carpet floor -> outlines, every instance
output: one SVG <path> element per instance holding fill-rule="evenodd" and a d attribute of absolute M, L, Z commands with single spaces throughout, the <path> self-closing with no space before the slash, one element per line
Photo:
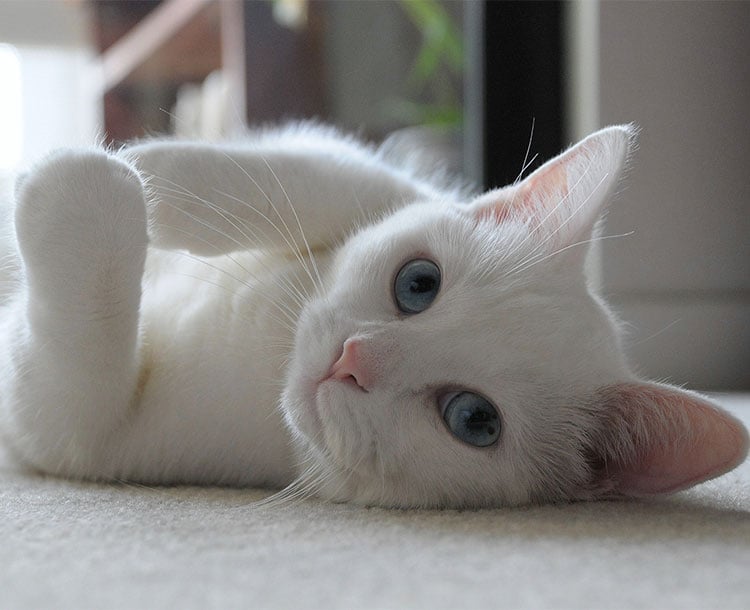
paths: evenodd
<path fill-rule="evenodd" d="M 254 509 L 252 503 L 267 494 L 258 491 L 191 487 L 163 488 L 79 483 L 23 473 L 6 458 L 0 458 L 0 609 L 270 608 L 376 609 L 551 608 L 697 608 L 750 609 L 750 461 L 724 477 L 659 501 L 604 502 L 501 510 L 463 511 L 399 511 L 328 504 L 311 500 L 271 511 Z M 716 398 L 750 426 L 750 396 L 724 395 Z"/>

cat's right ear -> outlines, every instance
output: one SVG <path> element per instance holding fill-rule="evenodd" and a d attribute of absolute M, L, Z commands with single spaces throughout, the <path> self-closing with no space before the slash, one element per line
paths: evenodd
<path fill-rule="evenodd" d="M 592 435 L 591 460 L 594 467 L 594 486 L 600 494 L 637 497 L 676 492 L 721 475 L 738 466 L 746 457 L 748 450 L 748 435 L 742 423 L 698 394 L 664 384 L 641 382 L 613 384 L 600 389 L 595 400 L 600 428 Z"/>
<path fill-rule="evenodd" d="M 538 235 L 546 250 L 556 251 L 589 238 L 605 203 L 610 196 L 621 175 L 637 131 L 631 124 L 605 128 L 591 135 L 543 165 L 519 183 L 485 193 L 470 204 L 469 211 L 478 220 L 498 223 L 521 222 L 530 225 L 530 230 Z"/>

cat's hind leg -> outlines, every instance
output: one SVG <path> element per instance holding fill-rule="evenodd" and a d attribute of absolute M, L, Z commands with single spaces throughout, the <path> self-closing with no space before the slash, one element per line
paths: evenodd
<path fill-rule="evenodd" d="M 147 243 L 145 200 L 142 182 L 136 172 L 126 163 L 100 150 L 58 152 L 33 169 L 17 187 L 16 230 L 26 286 L 16 301 L 3 312 L 0 330 L 0 413 L 3 434 L 22 458 L 42 470 L 76 476 L 96 477 L 104 466 L 108 445 L 132 407 L 138 380 L 138 326 L 141 286 Z"/>

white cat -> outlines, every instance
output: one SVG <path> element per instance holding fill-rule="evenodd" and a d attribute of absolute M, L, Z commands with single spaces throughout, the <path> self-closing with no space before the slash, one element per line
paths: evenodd
<path fill-rule="evenodd" d="M 638 380 L 625 363 L 617 321 L 585 281 L 584 262 L 598 219 L 622 172 L 633 133 L 628 126 L 610 127 L 587 138 L 518 183 L 474 198 L 389 162 L 382 153 L 326 129 L 306 126 L 262 134 L 244 145 L 226 146 L 153 141 L 114 154 L 99 150 L 66 150 L 49 156 L 18 182 L 14 225 L 22 264 L 15 290 L 0 313 L 0 425 L 5 440 L 22 461 L 48 473 L 99 480 L 287 487 L 286 495 L 314 493 L 333 500 L 388 506 L 471 507 L 670 493 L 720 475 L 738 465 L 747 454 L 748 435 L 740 423 L 702 397 L 670 386 Z"/>

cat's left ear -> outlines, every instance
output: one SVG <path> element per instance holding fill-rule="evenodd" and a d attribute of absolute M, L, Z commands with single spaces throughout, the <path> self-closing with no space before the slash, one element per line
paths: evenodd
<path fill-rule="evenodd" d="M 594 133 L 546 163 L 518 184 L 491 191 L 479 197 L 470 204 L 469 210 L 478 220 L 488 220 L 500 223 L 515 221 L 527 223 L 550 252 L 589 238 L 604 205 L 618 181 L 635 138 L 636 130 L 632 125 L 621 125 L 606 128 Z"/>
<path fill-rule="evenodd" d="M 599 427 L 592 435 L 591 460 L 594 467 L 594 485 L 597 495 L 644 496 L 676 492 L 721 475 L 738 466 L 746 457 L 748 450 L 748 434 L 741 422 L 700 395 L 664 384 L 641 382 L 629 382 L 602 387 L 595 399 Z"/>

